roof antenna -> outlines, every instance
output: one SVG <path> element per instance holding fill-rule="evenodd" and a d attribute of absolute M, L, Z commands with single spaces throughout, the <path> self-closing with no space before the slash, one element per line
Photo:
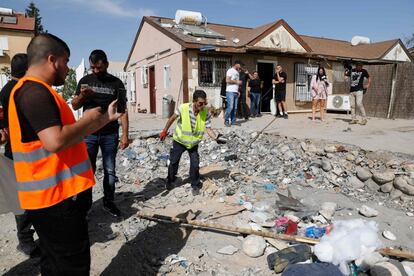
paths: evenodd
<path fill-rule="evenodd" d="M 207 17 L 203 15 L 202 16 L 204 19 L 204 27 L 206 30 L 207 26 Z"/>

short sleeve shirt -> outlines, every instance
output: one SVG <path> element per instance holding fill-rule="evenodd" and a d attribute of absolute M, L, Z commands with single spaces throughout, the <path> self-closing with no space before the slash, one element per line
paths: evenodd
<path fill-rule="evenodd" d="M 367 70 L 363 69 L 360 71 L 355 70 L 357 69 L 352 69 L 351 74 L 351 87 L 350 91 L 352 92 L 359 91 L 364 89 L 363 85 L 364 81 L 364 78 L 369 78 L 369 74 L 368 74 Z"/>
<path fill-rule="evenodd" d="M 193 130 L 195 129 L 197 119 L 193 111 L 192 104 L 191 102 L 189 106 L 189 110 L 191 122 L 192 131 Z M 210 112 L 207 111 L 207 113 L 205 125 L 206 128 L 211 128 L 211 116 Z M 181 111 L 182 106 L 180 106 L 177 110 L 176 108 L 175 114 L 178 116 L 178 120 L 181 121 L 181 117 L 182 109 Z M 208 108 L 206 107 L 205 107 L 206 109 Z"/>
<path fill-rule="evenodd" d="M 122 89 L 126 90 L 125 89 L 123 82 L 118 78 L 108 73 L 103 76 L 97 76 L 94 74 L 90 74 L 84 77 L 80 80 L 76 90 L 76 95 L 80 95 L 80 88 L 82 84 L 87 84 L 95 93 L 91 97 L 86 99 L 83 104 L 83 110 L 91 109 L 100 106 L 103 110 L 107 110 L 108 107 L 111 102 L 117 99 L 118 92 Z M 119 126 L 118 121 L 114 121 L 109 123 L 95 133 L 96 134 L 110 134 L 118 132 Z"/>
<path fill-rule="evenodd" d="M 232 80 L 239 80 L 239 78 L 240 76 L 238 71 L 232 67 L 228 71 L 227 69 L 226 77 L 228 77 Z M 237 93 L 239 89 L 239 85 L 237 84 L 231 84 L 227 83 L 226 90 L 226 92 L 235 92 Z"/>
<path fill-rule="evenodd" d="M 275 85 L 275 91 L 278 92 L 286 92 L 286 88 L 287 76 L 286 72 L 283 71 L 279 73 L 279 76 L 284 79 L 284 83 L 279 83 Z M 274 78 L 276 81 L 278 80 L 277 75 L 276 73 L 274 76 Z"/>

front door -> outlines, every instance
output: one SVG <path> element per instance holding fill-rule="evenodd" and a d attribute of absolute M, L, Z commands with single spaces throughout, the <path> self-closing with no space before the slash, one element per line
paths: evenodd
<path fill-rule="evenodd" d="M 156 67 L 153 66 L 149 67 L 149 90 L 150 108 L 150 113 L 156 113 L 156 96 L 155 77 L 155 68 Z"/>
<path fill-rule="evenodd" d="M 261 107 L 261 111 L 264 112 L 270 112 L 270 100 L 271 100 L 273 96 L 272 87 L 272 80 L 274 76 L 274 65 L 273 63 L 263 62 L 258 62 L 257 65 L 257 69 L 259 76 L 259 77 L 263 82 L 262 94 Z"/>

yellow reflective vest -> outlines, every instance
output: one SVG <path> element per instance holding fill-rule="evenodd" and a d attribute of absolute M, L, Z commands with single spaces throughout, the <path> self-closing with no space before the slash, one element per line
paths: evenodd
<path fill-rule="evenodd" d="M 203 138 L 205 130 L 205 124 L 207 116 L 207 107 L 198 113 L 196 120 L 196 124 L 194 130 L 193 130 L 191 126 L 190 109 L 190 103 L 185 103 L 180 106 L 181 114 L 181 119 L 177 123 L 173 136 L 173 139 L 184 146 L 188 149 L 190 149 L 199 144 L 199 143 Z"/>

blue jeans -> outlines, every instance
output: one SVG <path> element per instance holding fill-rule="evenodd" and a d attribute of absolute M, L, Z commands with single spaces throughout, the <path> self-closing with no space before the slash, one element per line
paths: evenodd
<path fill-rule="evenodd" d="M 260 113 L 260 103 L 261 95 L 260 93 L 256 93 L 252 92 L 250 95 L 251 101 L 250 111 L 251 115 L 256 116 Z"/>
<path fill-rule="evenodd" d="M 227 105 L 225 115 L 225 123 L 229 123 L 234 124 L 236 120 L 236 115 L 238 100 L 238 93 L 234 92 L 226 92 L 226 97 Z"/>
<path fill-rule="evenodd" d="M 103 161 L 104 177 L 103 181 L 104 195 L 104 202 L 114 201 L 115 183 L 117 180 L 115 169 L 115 162 L 117 151 L 119 139 L 119 133 L 114 133 L 112 134 L 96 134 L 90 135 L 85 137 L 85 141 L 87 145 L 88 154 L 94 171 L 95 173 L 96 167 L 96 160 L 99 148 L 101 149 Z"/>

